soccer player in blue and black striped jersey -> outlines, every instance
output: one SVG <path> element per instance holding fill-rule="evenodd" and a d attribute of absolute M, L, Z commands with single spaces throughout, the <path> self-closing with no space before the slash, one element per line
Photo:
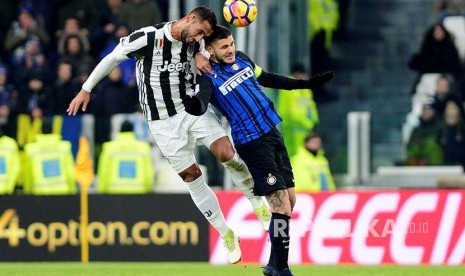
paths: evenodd
<path fill-rule="evenodd" d="M 209 53 L 214 72 L 197 77 L 199 91 L 195 96 L 185 99 L 186 111 L 195 115 L 203 114 L 207 109 L 209 101 L 227 118 L 231 126 L 231 134 L 237 151 L 248 167 L 254 179 L 254 194 L 260 196 L 265 196 L 271 208 L 272 216 L 269 228 L 269 234 L 272 247 L 269 263 L 264 267 L 263 274 L 268 275 L 292 275 L 288 265 L 289 243 L 289 225 L 292 207 L 295 203 L 294 183 L 292 169 L 282 136 L 276 127 L 282 120 L 276 111 L 271 101 L 261 86 L 287 90 L 307 88 L 312 89 L 316 88 L 331 80 L 334 76 L 334 71 L 315 76 L 308 80 L 300 80 L 266 72 L 252 61 L 246 54 L 235 50 L 234 38 L 228 28 L 221 26 L 216 26 L 211 36 L 205 38 L 206 49 Z"/>

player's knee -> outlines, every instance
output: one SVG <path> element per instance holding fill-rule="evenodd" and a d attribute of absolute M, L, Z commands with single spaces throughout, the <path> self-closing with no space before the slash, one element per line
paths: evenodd
<path fill-rule="evenodd" d="M 193 181 L 202 175 L 200 168 L 197 164 L 194 164 L 192 165 L 180 173 L 179 172 L 179 176 L 183 179 L 184 182 L 191 182 Z"/>
<path fill-rule="evenodd" d="M 219 161 L 223 163 L 229 161 L 233 159 L 235 152 L 233 148 L 231 147 L 230 147 L 223 149 L 223 150 L 220 155 L 218 159 L 219 159 Z"/>
<path fill-rule="evenodd" d="M 231 143 L 227 137 L 222 137 L 213 143 L 210 148 L 213 153 L 220 162 L 223 163 L 233 159 L 235 152 L 235 151 Z"/>

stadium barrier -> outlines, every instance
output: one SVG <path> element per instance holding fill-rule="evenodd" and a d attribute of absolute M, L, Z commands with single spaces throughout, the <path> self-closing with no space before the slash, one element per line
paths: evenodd
<path fill-rule="evenodd" d="M 291 241 L 289 259 L 291 264 L 349 264 L 368 265 L 387 264 L 410 265 L 463 265 L 465 261 L 465 190 L 402 190 L 298 193 L 291 223 Z M 90 245 L 90 261 L 209 261 L 214 264 L 227 264 L 226 256 L 220 237 L 208 224 L 192 202 L 188 194 L 151 194 L 147 195 L 89 195 L 89 226 L 87 234 Z M 0 261 L 80 261 L 79 210 L 79 196 L 0 196 Z M 268 259 L 270 247 L 267 235 L 256 218 L 249 202 L 240 192 L 228 191 L 217 191 L 222 209 L 229 224 L 241 237 L 242 261 L 246 263 L 265 263 Z"/>
<path fill-rule="evenodd" d="M 386 264 L 411 265 L 425 264 L 434 265 L 463 265 L 465 257 L 465 190 L 387 190 L 385 191 L 374 191 L 303 193 L 297 194 L 297 202 L 293 212 L 290 229 L 291 237 L 289 260 L 291 264 L 325 264 L 329 265 L 346 264 L 371 265 Z M 238 192 L 217 192 L 222 209 L 228 222 L 241 238 L 241 246 L 243 254 L 242 261 L 253 263 L 266 263 L 269 257 L 270 245 L 268 235 L 255 217 L 249 202 Z M 210 228 L 210 262 L 214 264 L 223 264 L 227 263 L 223 246 L 217 232 Z"/>
<path fill-rule="evenodd" d="M 188 194 L 150 194 L 146 195 L 89 195 L 89 222 L 87 235 L 90 246 L 90 261 L 208 261 L 208 223 L 195 206 Z M 0 196 L 0 261 L 80 261 L 80 255 L 79 196 Z"/>

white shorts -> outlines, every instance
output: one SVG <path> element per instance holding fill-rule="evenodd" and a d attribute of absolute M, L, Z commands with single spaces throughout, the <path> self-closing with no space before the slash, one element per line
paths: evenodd
<path fill-rule="evenodd" d="M 227 136 L 227 133 L 221 125 L 213 110 L 209 108 L 207 112 L 200 116 L 193 116 L 184 111 L 163 120 L 148 121 L 148 126 L 157 145 L 161 152 L 177 173 L 182 172 L 196 162 L 194 151 L 195 145 L 197 141 L 209 148 L 212 143 L 222 137 Z"/>

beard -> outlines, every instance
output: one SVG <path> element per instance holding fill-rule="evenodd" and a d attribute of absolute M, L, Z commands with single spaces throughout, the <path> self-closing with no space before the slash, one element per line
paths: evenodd
<path fill-rule="evenodd" d="M 233 54 L 229 55 L 226 55 L 222 57 L 221 62 L 229 64 L 231 64 L 235 62 L 235 55 Z"/>
<path fill-rule="evenodd" d="M 187 26 L 186 28 L 184 28 L 181 32 L 181 42 L 185 44 L 194 44 L 195 42 L 195 41 L 193 38 L 192 41 L 190 41 L 188 40 L 189 30 Z"/>

